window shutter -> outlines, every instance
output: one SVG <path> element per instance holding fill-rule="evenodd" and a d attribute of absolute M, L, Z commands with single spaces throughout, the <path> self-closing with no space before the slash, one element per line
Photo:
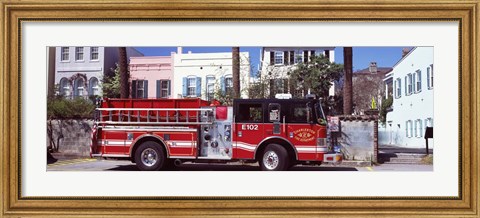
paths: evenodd
<path fill-rule="evenodd" d="M 284 51 L 284 65 L 289 65 L 289 58 L 288 51 Z"/>
<path fill-rule="evenodd" d="M 170 97 L 171 95 L 171 81 L 169 80 L 165 81 L 167 82 L 168 92 L 168 96 L 166 97 Z"/>
<path fill-rule="evenodd" d="M 408 94 L 408 83 L 407 82 L 408 78 L 409 77 L 405 76 L 405 96 L 409 95 Z"/>
<path fill-rule="evenodd" d="M 397 88 L 397 82 L 396 80 L 393 84 L 394 96 L 397 97 L 398 97 Z M 387 91 L 388 93 L 388 90 Z"/>
<path fill-rule="evenodd" d="M 197 97 L 201 97 L 201 77 L 197 77 L 196 80 L 196 95 Z"/>
<path fill-rule="evenodd" d="M 410 93 L 414 93 L 417 89 L 414 88 L 417 86 L 417 85 L 415 81 L 415 76 L 417 75 L 413 74 L 412 77 L 412 92 Z"/>
<path fill-rule="evenodd" d="M 137 95 L 137 80 L 132 80 L 132 95 L 131 93 L 132 98 L 137 98 L 136 93 Z"/>
<path fill-rule="evenodd" d="M 156 80 L 156 98 L 160 98 L 162 97 L 161 94 L 161 80 Z"/>
<path fill-rule="evenodd" d="M 325 50 L 325 57 L 329 59 L 330 57 L 330 50 Z"/>
<path fill-rule="evenodd" d="M 270 98 L 274 98 L 275 94 L 275 83 L 274 79 L 270 79 Z"/>
<path fill-rule="evenodd" d="M 402 89 L 401 84 L 401 80 L 400 77 L 398 81 L 399 93 L 399 97 L 401 97 L 401 89 L 402 91 L 401 87 Z"/>
<path fill-rule="evenodd" d="M 418 73 L 418 79 L 417 77 L 418 80 L 418 84 L 419 82 L 417 89 L 419 91 L 423 90 L 422 89 L 422 78 L 421 71 L 418 71 L 417 75 Z"/>
<path fill-rule="evenodd" d="M 148 80 L 144 80 L 143 83 L 144 81 L 144 98 L 147 99 L 148 97 Z"/>
<path fill-rule="evenodd" d="M 295 62 L 294 57 L 295 59 L 295 52 L 294 51 L 290 51 L 289 54 L 290 61 L 290 65 L 293 65 Z"/>
<path fill-rule="evenodd" d="M 310 54 L 310 58 L 314 57 L 315 55 L 315 50 L 311 50 Z"/>
<path fill-rule="evenodd" d="M 274 53 L 272 50 L 270 53 L 270 65 L 274 65 Z"/>
<path fill-rule="evenodd" d="M 430 88 L 430 68 L 427 67 L 427 87 Z"/>
<path fill-rule="evenodd" d="M 304 51 L 303 54 L 304 52 L 303 57 L 303 62 L 306 63 L 308 62 L 308 51 Z"/>
<path fill-rule="evenodd" d="M 222 76 L 220 78 L 220 87 L 223 94 L 225 94 L 226 90 L 225 83 L 225 78 L 226 77 Z"/>
<path fill-rule="evenodd" d="M 183 84 L 182 89 L 182 96 L 187 96 L 187 88 L 188 90 L 187 81 L 187 77 L 183 77 L 182 80 L 183 80 L 182 83 Z"/>

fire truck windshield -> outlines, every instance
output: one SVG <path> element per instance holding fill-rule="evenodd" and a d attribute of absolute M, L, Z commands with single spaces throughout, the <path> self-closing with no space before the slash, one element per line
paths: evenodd
<path fill-rule="evenodd" d="M 321 125 L 326 125 L 326 121 L 324 112 L 321 105 L 321 102 L 320 101 L 314 105 L 316 117 L 317 122 Z"/>

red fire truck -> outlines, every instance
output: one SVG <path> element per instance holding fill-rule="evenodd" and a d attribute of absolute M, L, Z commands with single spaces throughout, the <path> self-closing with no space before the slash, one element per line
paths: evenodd
<path fill-rule="evenodd" d="M 97 109 L 97 118 L 92 132 L 91 157 L 117 157 L 128 158 L 137 165 L 140 170 L 157 170 L 186 162 L 208 162 L 225 163 L 235 161 L 241 161 L 249 163 L 258 162 L 262 170 L 286 170 L 297 164 L 320 164 L 324 162 L 339 162 L 343 159 L 341 154 L 332 152 L 327 142 L 327 130 L 324 113 L 319 99 L 235 99 L 232 106 L 215 106 L 206 101 L 199 99 L 103 99 Z"/>

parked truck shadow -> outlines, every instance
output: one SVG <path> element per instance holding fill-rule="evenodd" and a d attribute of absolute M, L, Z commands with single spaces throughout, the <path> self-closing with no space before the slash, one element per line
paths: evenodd
<path fill-rule="evenodd" d="M 217 164 L 182 164 L 182 165 L 168 169 L 162 171 L 260 171 L 260 168 L 258 166 L 246 165 L 239 165 Z M 315 166 L 302 166 L 301 165 L 292 167 L 289 171 L 359 171 L 353 167 L 333 167 L 327 166 L 329 167 Z M 116 167 L 108 169 L 108 171 L 140 171 L 136 166 L 132 164 L 133 165 L 117 165 Z"/>

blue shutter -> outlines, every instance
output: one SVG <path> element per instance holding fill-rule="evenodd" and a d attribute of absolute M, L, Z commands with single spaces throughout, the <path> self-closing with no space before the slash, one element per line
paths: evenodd
<path fill-rule="evenodd" d="M 144 81 L 144 98 L 147 99 L 148 97 L 148 80 L 144 80 L 143 83 Z"/>
<path fill-rule="evenodd" d="M 132 92 L 131 94 L 132 98 L 137 98 L 136 93 L 137 95 L 137 90 L 136 86 L 137 84 L 137 80 L 132 80 Z"/>
<path fill-rule="evenodd" d="M 224 76 L 221 76 L 220 79 L 220 87 L 223 94 L 226 92 L 225 81 L 225 80 Z"/>
<path fill-rule="evenodd" d="M 201 77 L 197 77 L 196 80 L 196 95 L 197 97 L 201 97 Z"/>
<path fill-rule="evenodd" d="M 408 94 L 408 83 L 407 82 L 408 78 L 409 77 L 405 76 L 405 96 L 409 95 Z"/>
<path fill-rule="evenodd" d="M 183 81 L 182 85 L 183 83 L 182 90 L 182 96 L 185 96 L 183 97 L 187 96 L 187 77 L 183 77 L 182 79 Z"/>
<path fill-rule="evenodd" d="M 161 80 L 156 80 L 156 98 L 160 98 L 162 97 L 161 94 Z"/>

